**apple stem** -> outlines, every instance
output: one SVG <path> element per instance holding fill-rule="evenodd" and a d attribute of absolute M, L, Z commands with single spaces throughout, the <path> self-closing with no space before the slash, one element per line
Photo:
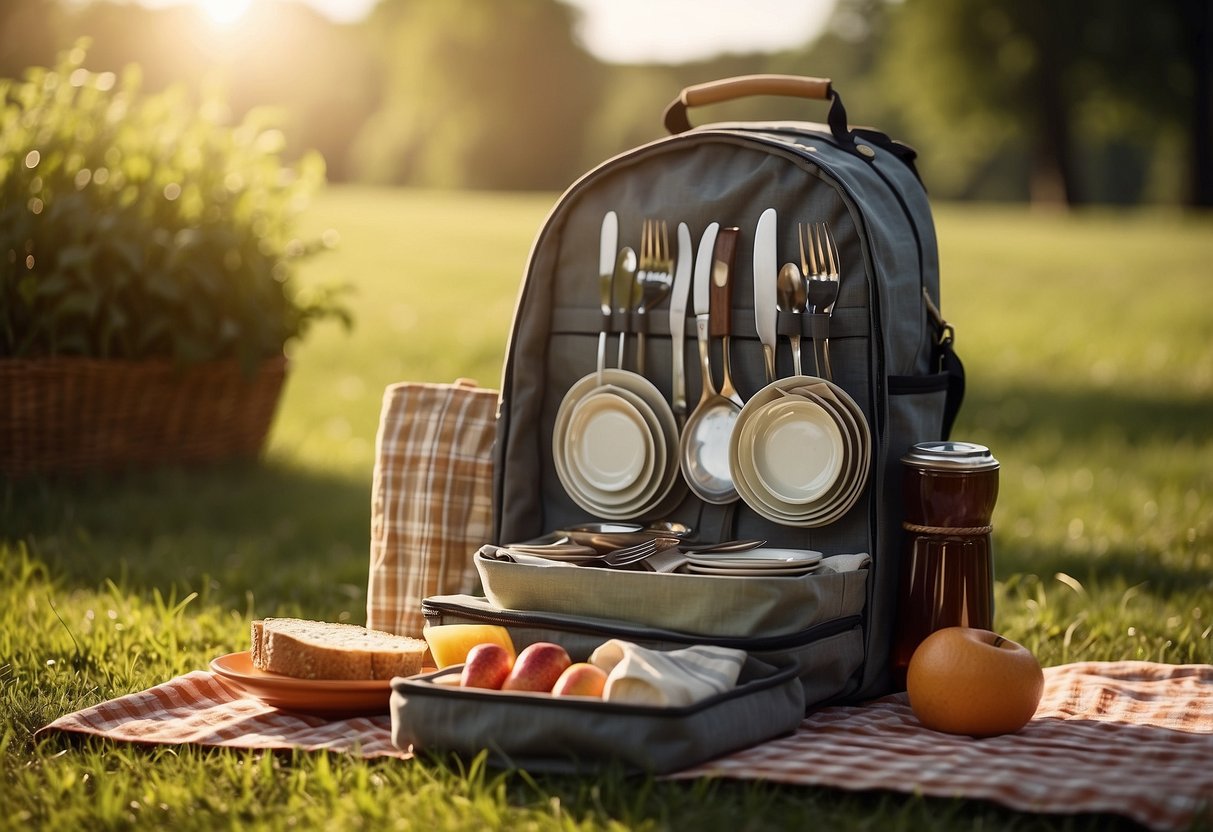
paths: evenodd
<path fill-rule="evenodd" d="M 997 635 L 993 644 L 994 647 L 1001 647 L 1002 643 L 1007 640 L 1001 635 Z"/>

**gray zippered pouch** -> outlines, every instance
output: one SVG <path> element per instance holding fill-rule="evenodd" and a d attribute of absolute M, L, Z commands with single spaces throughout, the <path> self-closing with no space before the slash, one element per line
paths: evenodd
<path fill-rule="evenodd" d="M 791 666 L 802 686 L 806 706 L 850 696 L 857 689 L 864 658 L 865 599 L 869 557 L 860 554 L 826 557 L 817 571 L 802 576 L 734 578 L 675 573 L 663 574 L 570 566 L 545 567 L 476 557 L 486 596 L 456 595 L 426 597 L 421 607 L 428 626 L 463 623 L 494 623 L 507 627 L 518 649 L 537 641 L 561 643 L 572 655 L 587 655 L 606 639 L 619 638 L 657 649 L 674 649 L 698 643 L 744 649 L 751 657 L 780 667 Z"/>
<path fill-rule="evenodd" d="M 795 730 L 804 712 L 803 692 L 793 666 L 776 667 L 749 656 L 735 688 L 686 707 L 658 707 L 614 703 L 590 698 L 461 688 L 435 681 L 461 672 L 461 665 L 424 675 L 393 680 L 391 702 L 393 744 L 423 754 L 454 754 L 467 758 L 487 750 L 489 764 L 501 767 L 564 773 L 591 773 L 616 764 L 627 770 L 659 774 L 678 770 Z"/>

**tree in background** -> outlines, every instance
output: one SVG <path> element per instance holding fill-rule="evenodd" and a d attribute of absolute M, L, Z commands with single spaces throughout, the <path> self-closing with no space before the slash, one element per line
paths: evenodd
<path fill-rule="evenodd" d="M 1208 173 L 1210 101 L 1210 0 L 1183 0 L 1146 4 L 1115 0 L 1068 0 L 1062 4 L 1041 0 L 907 0 L 893 12 L 883 76 L 894 99 L 904 103 L 906 117 L 930 149 L 927 165 L 954 195 L 975 194 L 1001 176 L 1006 183 L 1023 176 L 1016 163 L 1026 165 L 1027 194 L 1034 202 L 1076 204 L 1091 200 L 1136 201 L 1150 194 L 1148 162 L 1160 162 L 1158 176 L 1164 176 L 1167 157 L 1186 156 L 1191 189 L 1185 196 L 1190 205 L 1213 205 Z M 1176 155 L 1175 144 L 1188 149 Z M 1024 196 L 1010 189 L 1005 196 Z"/>
<path fill-rule="evenodd" d="M 359 27 L 335 24 L 304 4 L 264 0 L 253 4 L 235 27 L 217 27 L 197 8 L 183 5 L 155 9 L 107 0 L 86 5 L 61 18 L 58 37 L 70 44 L 83 35 L 90 39 L 89 66 L 96 70 L 119 71 L 132 62 L 141 66 L 146 90 L 158 91 L 175 84 L 218 86 L 237 119 L 259 105 L 276 107 L 288 142 L 286 152 L 292 158 L 314 149 L 324 155 L 330 177 L 343 180 L 350 176 L 348 149 L 369 112 L 378 106 L 377 74 Z M 47 6 L 46 0 L 32 0 L 36 5 Z"/>
<path fill-rule="evenodd" d="M 356 146 L 360 177 L 371 181 L 439 187 L 468 187 L 498 189 L 562 188 L 581 170 L 589 120 L 598 105 L 602 80 L 601 66 L 573 40 L 574 11 L 554 0 L 382 0 L 369 21 L 384 75 L 385 94 L 382 106 L 366 124 Z"/>
<path fill-rule="evenodd" d="M 233 28 L 216 29 L 195 6 L 154 9 L 114 0 L 0 0 L 0 77 L 19 77 L 29 65 L 48 65 L 81 35 L 91 36 L 90 69 L 118 71 L 136 61 L 151 92 L 173 83 L 219 83 L 227 89 L 233 119 L 262 104 L 280 107 L 290 158 L 315 148 L 326 158 L 330 180 L 515 190 L 561 188 L 604 158 L 663 135 L 661 110 L 683 86 L 736 74 L 775 72 L 833 77 L 854 123 L 873 125 L 918 148 L 920 168 L 934 196 L 955 199 L 1033 200 L 1058 204 L 1166 202 L 1213 206 L 1213 0 L 1064 0 L 838 0 L 826 33 L 802 47 L 773 54 L 726 55 L 684 64 L 609 65 L 588 55 L 573 37 L 577 12 L 562 0 L 381 0 L 368 21 L 337 25 L 297 2 L 259 0 Z M 749 99 L 692 112 L 692 121 L 791 119 L 824 121 L 824 105 L 779 99 Z"/>

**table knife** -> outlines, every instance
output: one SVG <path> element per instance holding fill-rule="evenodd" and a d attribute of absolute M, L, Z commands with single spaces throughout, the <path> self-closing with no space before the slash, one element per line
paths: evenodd
<path fill-rule="evenodd" d="M 672 347 L 672 409 L 680 425 L 684 421 L 687 413 L 684 342 L 685 337 L 687 301 L 691 287 L 693 250 L 689 229 L 686 223 L 680 223 L 677 230 L 678 250 L 677 261 L 669 308 L 669 319 Z"/>
<path fill-rule="evenodd" d="M 608 211 L 603 218 L 600 235 L 599 280 L 600 305 L 603 318 L 598 347 L 597 366 L 600 378 L 605 367 L 607 339 L 610 328 L 612 311 L 612 290 L 618 241 L 618 220 L 615 211 Z"/>
<path fill-rule="evenodd" d="M 767 208 L 760 216 L 755 234 L 753 261 L 754 309 L 756 327 L 763 349 L 767 384 L 776 380 L 775 355 L 777 339 L 777 217 L 775 208 Z"/>

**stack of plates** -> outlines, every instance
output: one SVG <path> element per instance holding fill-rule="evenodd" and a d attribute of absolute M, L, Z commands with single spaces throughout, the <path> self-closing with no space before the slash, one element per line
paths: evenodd
<path fill-rule="evenodd" d="M 742 500 L 760 516 L 785 525 L 805 527 L 824 526 L 841 518 L 860 498 L 867 481 L 872 455 L 870 427 L 857 404 L 845 391 L 828 381 L 810 376 L 795 376 L 769 384 L 747 402 L 738 417 L 730 442 L 730 468 L 736 488 Z"/>
<path fill-rule="evenodd" d="M 685 553 L 687 571 L 697 574 L 744 577 L 796 576 L 807 574 L 819 568 L 823 555 L 819 552 L 799 550 L 768 548 L 757 548 L 750 551 L 713 554 Z"/>
<path fill-rule="evenodd" d="M 576 504 L 597 517 L 615 520 L 633 519 L 654 510 L 670 492 L 678 476 L 677 427 L 672 411 L 659 390 L 649 381 L 636 373 L 615 369 L 609 369 L 583 377 L 567 392 L 558 411 L 553 434 L 553 455 L 557 474 L 564 489 Z"/>

